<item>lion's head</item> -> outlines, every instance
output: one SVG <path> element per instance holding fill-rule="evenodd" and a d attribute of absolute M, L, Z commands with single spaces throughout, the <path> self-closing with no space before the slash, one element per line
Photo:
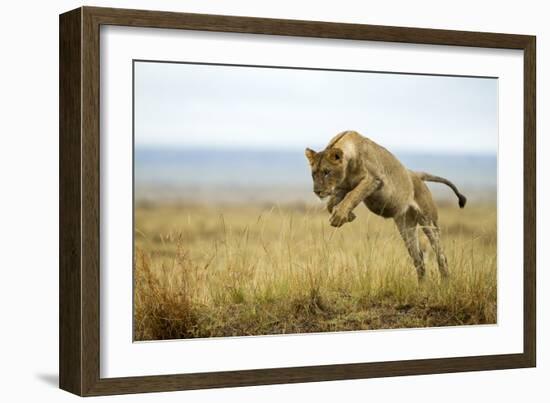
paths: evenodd
<path fill-rule="evenodd" d="M 333 195 L 338 187 L 345 181 L 345 169 L 343 151 L 339 148 L 333 147 L 320 152 L 316 152 L 306 147 L 305 154 L 310 164 L 313 181 L 313 191 L 320 199 Z"/>

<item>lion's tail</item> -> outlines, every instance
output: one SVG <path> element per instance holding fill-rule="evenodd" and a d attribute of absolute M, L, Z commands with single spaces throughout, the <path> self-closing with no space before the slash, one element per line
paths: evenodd
<path fill-rule="evenodd" d="M 424 181 L 441 183 L 445 184 L 451 188 L 454 192 L 458 198 L 459 207 L 464 209 L 467 200 L 465 196 L 461 194 L 455 185 L 450 181 L 442 177 L 436 176 L 426 173 L 422 172 L 418 172 L 419 177 Z"/>

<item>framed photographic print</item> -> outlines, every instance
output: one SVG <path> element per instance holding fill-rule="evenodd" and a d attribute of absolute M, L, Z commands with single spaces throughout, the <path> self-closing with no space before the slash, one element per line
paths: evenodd
<path fill-rule="evenodd" d="M 536 363 L 535 290 L 536 191 L 535 128 L 535 36 L 84 7 L 60 15 L 60 388 L 82 396 L 532 367 Z"/>

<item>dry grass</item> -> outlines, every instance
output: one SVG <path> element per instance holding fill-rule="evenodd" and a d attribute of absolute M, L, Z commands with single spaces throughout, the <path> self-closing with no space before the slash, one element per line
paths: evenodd
<path fill-rule="evenodd" d="M 134 335 L 136 340 L 142 340 L 336 331 L 370 329 L 482 324 L 496 323 L 497 284 L 496 279 L 496 209 L 489 205 L 472 205 L 461 211 L 455 205 L 442 207 L 440 213 L 443 240 L 452 277 L 448 283 L 441 283 L 433 254 L 428 253 L 428 279 L 422 286 L 418 285 L 414 268 L 392 221 L 378 218 L 361 206 L 356 209 L 358 220 L 337 230 L 328 226 L 328 214 L 320 208 L 300 205 L 271 207 L 257 205 L 208 207 L 188 205 L 150 205 L 136 207 L 135 256 Z"/>

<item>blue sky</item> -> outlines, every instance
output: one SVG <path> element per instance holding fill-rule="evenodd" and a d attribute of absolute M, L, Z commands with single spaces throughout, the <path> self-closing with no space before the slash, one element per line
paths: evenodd
<path fill-rule="evenodd" d="M 496 153 L 498 138 L 498 79 L 350 72 L 320 71 L 307 70 L 138 62 L 135 65 L 135 141 L 137 146 L 190 148 L 249 149 L 302 149 L 308 146 L 317 149 L 324 147 L 332 136 L 343 130 L 356 130 L 391 150 L 429 153 Z"/>

